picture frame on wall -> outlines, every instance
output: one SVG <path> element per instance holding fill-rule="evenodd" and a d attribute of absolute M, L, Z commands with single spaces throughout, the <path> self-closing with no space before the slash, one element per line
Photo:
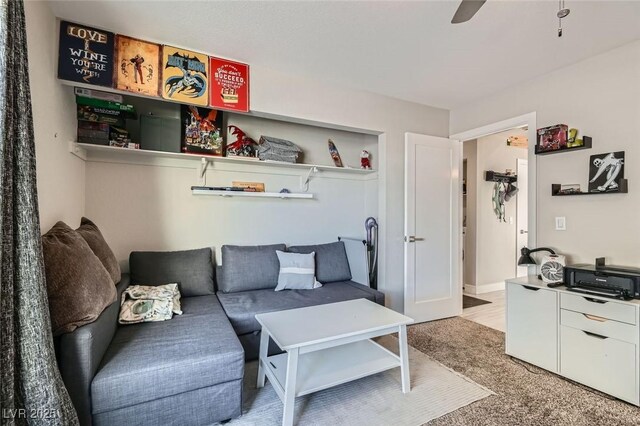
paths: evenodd
<path fill-rule="evenodd" d="M 209 59 L 208 55 L 203 54 L 171 46 L 164 45 L 162 49 L 162 97 L 166 99 L 203 106 L 208 106 L 209 72 Z"/>
<path fill-rule="evenodd" d="M 210 96 L 209 105 L 214 108 L 234 111 L 249 112 L 249 65 L 242 63 L 216 57 L 210 57 Z"/>
<path fill-rule="evenodd" d="M 590 156 L 589 171 L 589 185 L 588 189 L 590 193 L 613 192 L 620 192 L 619 184 L 620 180 L 624 178 L 625 155 L 625 151 L 618 151 L 594 155 Z"/>
<path fill-rule="evenodd" d="M 160 67 L 161 45 L 117 34 L 115 39 L 116 59 L 115 82 L 115 88 L 139 94 L 158 97 L 160 96 Z"/>
<path fill-rule="evenodd" d="M 113 87 L 114 57 L 114 33 L 66 21 L 60 21 L 58 69 L 58 78 L 70 81 L 108 87 Z"/>

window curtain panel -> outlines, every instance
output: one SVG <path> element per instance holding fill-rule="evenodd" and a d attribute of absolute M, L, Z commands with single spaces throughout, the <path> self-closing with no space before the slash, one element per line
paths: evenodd
<path fill-rule="evenodd" d="M 0 379 L 1 386 L 0 405 L 0 422 L 4 425 L 40 424 L 61 425 L 78 425 L 77 416 L 61 379 L 56 362 L 51 330 L 45 280 L 37 199 L 35 149 L 29 85 L 24 5 L 22 0 L 1 0 L 0 22 L 0 234 L 1 238 L 0 263 L 1 280 L 0 295 Z"/>

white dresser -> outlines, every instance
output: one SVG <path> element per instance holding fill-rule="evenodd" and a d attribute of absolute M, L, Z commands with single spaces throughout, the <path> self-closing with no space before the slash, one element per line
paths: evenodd
<path fill-rule="evenodd" d="M 596 296 L 590 296 L 568 291 L 565 287 L 549 288 L 535 276 L 507 280 L 506 291 L 506 354 L 520 359 L 633 404 L 640 406 L 640 300 L 624 301 Z"/>

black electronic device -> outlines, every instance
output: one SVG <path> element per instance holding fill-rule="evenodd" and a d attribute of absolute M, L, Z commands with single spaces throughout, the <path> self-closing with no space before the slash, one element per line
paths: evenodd
<path fill-rule="evenodd" d="M 568 290 L 587 294 L 624 299 L 640 298 L 640 269 L 629 267 L 606 266 L 603 258 L 598 258 L 595 265 L 585 264 L 569 265 L 564 268 L 564 282 Z"/>

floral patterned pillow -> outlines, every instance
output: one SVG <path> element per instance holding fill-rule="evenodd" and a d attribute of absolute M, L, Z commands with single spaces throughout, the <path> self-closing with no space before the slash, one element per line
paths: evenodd
<path fill-rule="evenodd" d="M 181 315 L 180 294 L 177 283 L 173 283 L 157 286 L 131 285 L 122 293 L 121 306 L 119 320 L 119 324 L 132 324 L 144 322 L 152 322 L 170 320 L 174 314 Z"/>

